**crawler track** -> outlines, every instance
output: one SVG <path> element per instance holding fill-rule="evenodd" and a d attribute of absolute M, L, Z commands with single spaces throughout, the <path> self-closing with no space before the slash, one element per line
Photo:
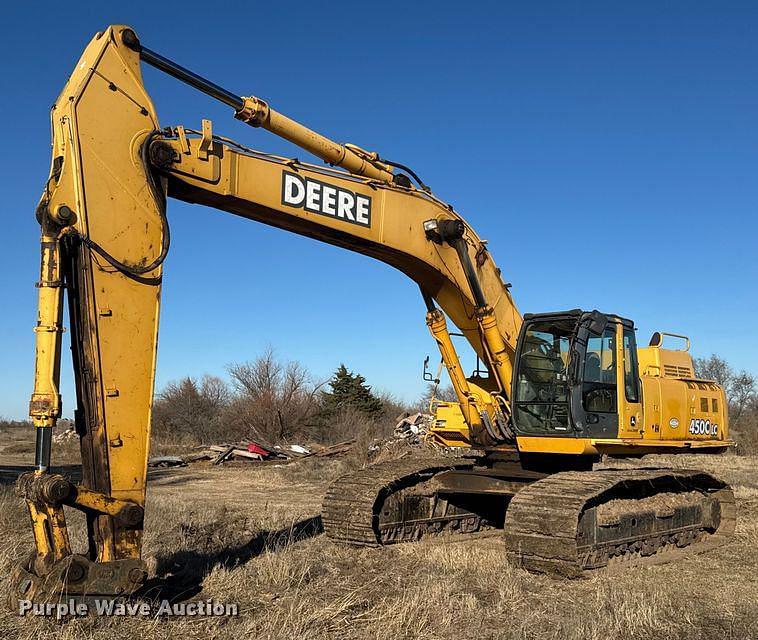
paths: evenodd
<path fill-rule="evenodd" d="M 356 545 L 373 546 L 421 538 L 429 527 L 438 530 L 439 526 L 427 521 L 405 523 L 399 532 L 395 527 L 392 531 L 380 525 L 380 510 L 386 499 L 394 493 L 406 488 L 421 484 L 440 472 L 451 469 L 463 469 L 473 467 L 472 463 L 451 458 L 438 457 L 425 459 L 406 459 L 381 463 L 343 476 L 335 481 L 328 490 L 323 502 L 322 517 L 325 533 L 332 539 Z"/>
<path fill-rule="evenodd" d="M 533 483 L 515 495 L 506 513 L 505 530 L 507 554 L 512 561 L 531 571 L 577 577 L 585 571 L 618 563 L 651 564 L 665 562 L 710 549 L 724 543 L 733 532 L 735 524 L 735 507 L 733 493 L 728 486 L 702 471 L 657 469 L 626 469 L 588 472 L 563 472 Z"/>
<path fill-rule="evenodd" d="M 523 479 L 523 484 L 490 498 L 494 504 L 508 505 L 505 514 L 505 549 L 510 560 L 528 570 L 576 578 L 588 570 L 619 564 L 657 564 L 707 550 L 724 543 L 734 531 L 736 512 L 733 494 L 729 486 L 702 471 L 663 469 L 613 469 L 588 472 L 560 472 L 539 480 Z M 324 499 L 322 518 L 326 535 L 335 540 L 355 545 L 376 546 L 409 541 L 444 532 L 468 533 L 503 525 L 502 512 L 499 524 L 473 498 L 464 503 L 440 489 L 435 476 L 449 470 L 471 470 L 476 465 L 470 460 L 440 457 L 398 460 L 380 464 L 342 476 L 329 489 Z M 472 478 L 472 496 L 476 477 L 481 478 L 481 467 Z"/>

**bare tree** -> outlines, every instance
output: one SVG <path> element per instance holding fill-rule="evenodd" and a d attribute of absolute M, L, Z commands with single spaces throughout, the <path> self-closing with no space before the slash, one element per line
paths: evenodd
<path fill-rule="evenodd" d="M 714 354 L 707 358 L 696 358 L 694 362 L 696 375 L 702 378 L 717 381 L 724 389 L 728 400 L 729 416 L 741 451 L 748 453 L 758 452 L 758 384 L 754 375 L 745 371 L 735 372 L 725 360 Z"/>
<path fill-rule="evenodd" d="M 424 394 L 419 398 L 418 405 L 419 411 L 426 413 L 429 411 L 429 406 L 432 398 L 445 402 L 457 402 L 458 398 L 454 388 L 450 385 L 440 386 L 442 385 L 429 384 Z"/>
<path fill-rule="evenodd" d="M 317 409 L 315 395 L 320 385 L 314 384 L 308 371 L 298 362 L 280 362 L 269 347 L 264 353 L 253 361 L 230 365 L 229 372 L 238 395 L 227 410 L 227 419 L 253 435 L 265 441 L 275 442 L 290 439 L 305 426 Z"/>
<path fill-rule="evenodd" d="M 226 382 L 220 378 L 215 376 L 206 375 L 202 377 L 200 393 L 205 400 L 215 411 L 219 411 L 230 402 L 231 395 L 229 388 Z"/>
<path fill-rule="evenodd" d="M 737 372 L 723 359 L 713 353 L 709 358 L 694 358 L 695 374 L 700 378 L 717 381 L 724 389 L 729 403 L 730 417 L 737 423 L 743 415 L 746 408 L 758 392 L 758 388 L 755 376 L 744 370 Z"/>
<path fill-rule="evenodd" d="M 755 376 L 743 371 L 733 377 L 730 386 L 730 408 L 733 414 L 733 418 L 737 424 L 744 414 L 746 408 L 755 403 L 758 392 Z"/>
<path fill-rule="evenodd" d="M 415 410 L 413 406 L 399 399 L 389 391 L 383 390 L 377 393 L 383 407 L 383 417 L 392 423 L 396 423 L 403 416 L 411 414 Z"/>
<path fill-rule="evenodd" d="M 188 377 L 176 382 L 170 382 L 156 398 L 153 409 L 153 428 L 156 435 L 170 438 L 185 437 L 194 441 L 207 442 L 218 437 L 223 425 L 220 420 L 222 414 L 230 399 L 229 389 L 221 378 L 205 375 L 198 384 L 195 379 Z"/>
<path fill-rule="evenodd" d="M 708 358 L 694 358 L 694 365 L 696 376 L 702 379 L 715 381 L 725 389 L 729 389 L 731 383 L 734 377 L 734 372 L 729 364 L 724 360 L 715 354 L 713 354 Z"/>

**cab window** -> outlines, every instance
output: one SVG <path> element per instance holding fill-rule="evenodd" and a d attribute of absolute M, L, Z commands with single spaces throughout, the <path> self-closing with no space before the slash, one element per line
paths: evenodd
<path fill-rule="evenodd" d="M 615 413 L 617 409 L 616 380 L 615 331 L 615 326 L 610 326 L 600 335 L 589 333 L 585 356 L 582 391 L 583 406 L 587 412 L 606 413 Z"/>
<path fill-rule="evenodd" d="M 535 322 L 527 327 L 519 357 L 518 376 L 515 389 L 516 420 L 520 430 L 534 432 L 569 431 L 569 426 L 567 365 L 569 358 L 570 341 L 575 327 L 574 320 L 560 320 L 547 322 Z"/>
<path fill-rule="evenodd" d="M 634 403 L 639 402 L 639 382 L 638 373 L 637 352 L 634 331 L 630 329 L 624 329 L 623 334 L 624 360 L 624 375 L 625 395 L 628 402 Z"/>

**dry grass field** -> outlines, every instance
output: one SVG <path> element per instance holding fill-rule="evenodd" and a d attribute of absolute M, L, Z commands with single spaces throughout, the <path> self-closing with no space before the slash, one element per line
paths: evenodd
<path fill-rule="evenodd" d="M 359 462 L 352 458 L 336 460 L 307 459 L 286 465 L 232 463 L 218 467 L 199 465 L 157 472 L 149 483 L 145 552 L 156 577 L 156 594 L 238 603 L 239 616 L 226 618 L 83 618 L 64 623 L 23 617 L 4 609 L 0 613 L 0 634 L 6 638 L 110 639 L 115 638 L 311 638 L 479 638 L 574 639 L 640 638 L 681 639 L 758 639 L 758 457 L 689 456 L 645 458 L 641 464 L 653 466 L 664 464 L 705 468 L 733 484 L 740 508 L 735 540 L 720 549 L 673 564 L 626 570 L 601 570 L 587 579 L 564 581 L 529 574 L 506 563 L 502 540 L 496 532 L 459 538 L 441 538 L 380 549 L 357 549 L 334 544 L 321 535 L 318 518 L 321 498 L 330 480 Z M 7 469 L 22 460 L 23 444 L 0 453 L 0 466 L 6 469 L 0 504 L 0 573 L 4 578 L 32 544 L 24 506 L 13 494 Z M 71 517 L 75 533 L 81 534 L 82 522 Z"/>

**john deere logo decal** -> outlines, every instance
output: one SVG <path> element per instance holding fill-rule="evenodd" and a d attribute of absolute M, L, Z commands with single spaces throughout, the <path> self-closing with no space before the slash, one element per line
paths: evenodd
<path fill-rule="evenodd" d="M 370 228 L 371 220 L 371 197 L 356 193 L 352 191 L 310 178 L 302 177 L 294 173 L 284 171 L 282 175 L 282 204 L 292 207 L 301 208 L 307 211 L 361 226 Z"/>

